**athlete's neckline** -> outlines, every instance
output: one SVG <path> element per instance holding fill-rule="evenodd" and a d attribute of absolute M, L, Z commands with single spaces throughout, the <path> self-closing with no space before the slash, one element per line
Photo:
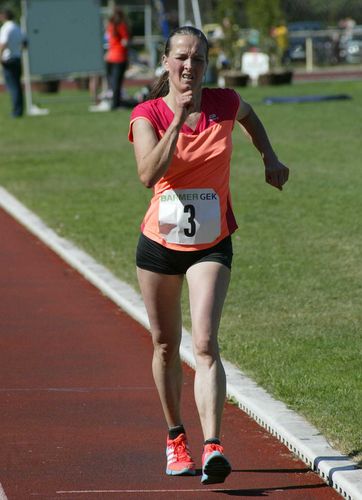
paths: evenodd
<path fill-rule="evenodd" d="M 183 128 L 187 129 L 193 133 L 193 134 L 196 133 L 200 126 L 202 120 L 203 112 L 202 108 L 203 98 L 203 94 L 201 94 L 200 107 L 199 115 L 195 128 L 190 127 L 187 123 L 184 123 L 182 127 Z M 174 112 L 166 101 L 165 97 L 161 97 L 162 101 L 165 105 L 170 113 L 174 116 Z"/>

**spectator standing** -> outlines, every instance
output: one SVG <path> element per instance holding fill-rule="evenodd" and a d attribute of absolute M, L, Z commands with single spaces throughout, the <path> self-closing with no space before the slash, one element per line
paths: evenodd
<path fill-rule="evenodd" d="M 125 72 L 128 65 L 128 46 L 130 39 L 130 33 L 124 13 L 120 6 L 115 6 L 106 28 L 106 34 L 108 41 L 108 49 L 106 53 L 107 77 L 112 90 L 112 97 L 111 110 L 118 109 L 121 105 L 121 95 Z"/>
<path fill-rule="evenodd" d="M 21 53 L 25 43 L 25 39 L 18 24 L 14 20 L 14 13 L 9 9 L 4 9 L 0 11 L 0 21 L 3 23 L 0 29 L 0 55 L 5 83 L 10 95 L 12 103 L 12 117 L 21 117 L 23 114 L 24 104 L 23 91 L 21 81 L 21 75 L 22 71 L 21 62 Z"/>
<path fill-rule="evenodd" d="M 278 63 L 285 66 L 289 61 L 289 36 L 288 29 L 285 23 L 283 22 L 277 26 L 272 29 L 272 36 L 275 40 L 277 52 Z"/>

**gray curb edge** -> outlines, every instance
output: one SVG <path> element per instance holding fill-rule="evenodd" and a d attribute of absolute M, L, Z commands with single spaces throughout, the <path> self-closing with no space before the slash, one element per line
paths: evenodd
<path fill-rule="evenodd" d="M 283 443 L 326 482 L 348 500 L 362 500 L 362 470 L 348 457 L 333 449 L 317 429 L 281 402 L 274 399 L 263 389 L 228 361 L 223 360 L 227 378 L 227 386 L 228 396 L 234 398 L 241 409 L 249 415 L 268 431 Z M 111 272 L 69 241 L 59 236 L 36 215 L 28 209 L 0 185 L 0 206 L 15 219 L 24 226 L 108 297 L 138 322 L 149 330 L 148 318 L 140 295 L 131 287 L 114 276 Z M 192 351 L 191 335 L 183 328 L 181 351 L 182 360 L 194 368 L 195 363 Z"/>

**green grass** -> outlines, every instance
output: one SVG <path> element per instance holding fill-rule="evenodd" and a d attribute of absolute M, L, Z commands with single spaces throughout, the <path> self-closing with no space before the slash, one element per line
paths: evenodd
<path fill-rule="evenodd" d="M 333 445 L 361 462 L 362 365 L 362 185 L 360 152 L 362 111 L 362 88 L 359 82 L 325 82 L 284 87 L 240 89 L 245 99 L 252 104 L 264 123 L 280 157 L 291 169 L 290 181 L 282 194 L 264 183 L 262 165 L 257 153 L 238 129 L 235 130 L 232 175 L 232 195 L 239 228 L 234 237 L 234 255 L 233 276 L 220 331 L 222 355 L 236 364 L 277 398 L 282 400 L 317 426 Z M 132 148 L 127 139 L 129 111 L 110 113 L 88 113 L 88 96 L 80 92 L 65 92 L 47 97 L 35 95 L 50 111 L 50 115 L 13 120 L 6 117 L 9 107 L 7 94 L 0 94 L 1 138 L 3 149 L 0 171 L 0 183 L 38 214 L 60 234 L 72 240 L 89 252 L 121 278 L 137 287 L 134 266 L 134 252 L 141 220 L 151 194 L 138 182 Z M 349 93 L 353 100 L 265 106 L 261 101 L 265 96 L 314 94 Z M 189 308 L 185 307 L 185 326 L 190 328 Z"/>

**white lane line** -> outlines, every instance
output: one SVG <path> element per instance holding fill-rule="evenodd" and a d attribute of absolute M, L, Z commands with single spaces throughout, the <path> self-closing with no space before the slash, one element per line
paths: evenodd
<path fill-rule="evenodd" d="M 0 484 L 0 500 L 8 500 L 6 495 L 1 485 L 1 482 Z"/>
<path fill-rule="evenodd" d="M 212 488 L 208 489 L 204 488 L 200 488 L 198 489 L 123 489 L 101 490 L 78 490 L 62 491 L 58 491 L 55 493 L 60 495 L 67 494 L 102 494 L 125 493 L 177 493 L 184 492 L 182 493 L 195 492 L 213 492 L 217 491 L 230 492 L 236 491 L 236 488 L 231 489 L 223 488 Z"/>
<path fill-rule="evenodd" d="M 227 393 L 238 402 L 239 407 L 284 444 L 323 479 L 328 484 L 349 500 L 362 500 L 362 470 L 350 459 L 332 447 L 316 428 L 280 401 L 275 400 L 262 388 L 229 362 L 223 360 L 227 378 Z M 36 236 L 128 314 L 149 330 L 149 323 L 142 299 L 134 289 L 119 279 L 85 252 L 66 239 L 60 237 L 35 214 L 28 209 L 0 185 L 0 206 Z M 184 328 L 180 350 L 182 360 L 195 369 L 195 361 L 193 356 L 191 335 Z"/>

